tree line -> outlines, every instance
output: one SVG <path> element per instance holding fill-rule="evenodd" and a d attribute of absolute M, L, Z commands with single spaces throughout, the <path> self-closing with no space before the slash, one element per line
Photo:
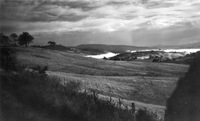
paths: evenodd
<path fill-rule="evenodd" d="M 24 32 L 18 36 L 16 33 L 13 33 L 8 36 L 7 36 L 2 33 L 0 33 L 0 45 L 3 46 L 19 46 L 17 45 L 28 47 L 30 43 L 32 43 L 34 39 L 34 37 L 30 34 L 28 32 Z"/>
<path fill-rule="evenodd" d="M 19 46 L 17 45 L 28 47 L 29 45 L 29 44 L 33 42 L 34 38 L 32 35 L 27 32 L 24 32 L 18 36 L 16 33 L 13 33 L 8 36 L 3 34 L 4 33 L 0 33 L 0 46 Z M 56 42 L 52 41 L 48 41 L 49 46 L 56 46 L 57 44 Z"/>

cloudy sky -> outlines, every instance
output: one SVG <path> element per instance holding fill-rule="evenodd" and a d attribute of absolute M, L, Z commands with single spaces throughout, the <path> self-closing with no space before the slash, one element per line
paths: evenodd
<path fill-rule="evenodd" d="M 200 0 L 0 0 L 0 32 L 8 35 L 14 32 L 18 34 L 27 31 L 35 37 L 34 44 L 44 44 L 49 41 L 54 41 L 60 44 L 70 45 L 89 44 L 117 44 L 143 46 L 162 45 L 188 44 L 198 42 L 200 42 Z"/>

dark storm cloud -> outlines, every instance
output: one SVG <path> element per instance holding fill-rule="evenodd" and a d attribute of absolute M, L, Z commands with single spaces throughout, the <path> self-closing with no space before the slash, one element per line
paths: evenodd
<path fill-rule="evenodd" d="M 51 3 L 53 4 L 61 6 L 67 6 L 74 9 L 82 9 L 83 11 L 87 11 L 95 9 L 99 7 L 100 7 L 100 6 L 92 4 L 90 3 L 92 2 L 84 1 L 65 1 L 61 2 L 55 2 Z"/>
<path fill-rule="evenodd" d="M 126 1 L 110 1 L 105 4 L 107 5 L 128 5 L 130 3 Z"/>
<path fill-rule="evenodd" d="M 29 2 L 17 0 L 18 1 L 1 1 L 1 21 L 26 21 L 30 22 L 31 21 L 36 22 L 47 21 L 45 22 L 58 21 L 78 21 L 83 19 L 87 17 L 88 16 L 84 14 L 83 10 L 88 10 L 93 8 L 95 7 L 89 6 L 89 3 L 85 2 L 72 2 L 64 1 L 60 2 L 52 1 L 40 1 L 38 0 L 37 2 L 31 1 Z"/>
<path fill-rule="evenodd" d="M 81 20 L 85 18 L 87 18 L 87 16 L 85 15 L 79 15 L 70 14 L 66 15 L 61 15 L 57 18 L 58 20 L 67 21 L 75 22 Z"/>
<path fill-rule="evenodd" d="M 91 4 L 91 2 L 87 1 L 66 1 L 68 0 L 64 1 L 58 1 L 54 0 L 52 1 L 45 1 L 41 3 L 38 7 L 40 7 L 44 5 L 55 5 L 59 6 L 64 7 L 68 6 L 69 8 L 76 9 L 80 9 L 84 11 L 87 11 L 95 9 L 101 6 L 97 4 Z"/>
<path fill-rule="evenodd" d="M 11 33 L 17 31 L 18 31 L 18 27 L 11 26 L 7 26 L 1 25 L 0 30 L 1 33 Z"/>

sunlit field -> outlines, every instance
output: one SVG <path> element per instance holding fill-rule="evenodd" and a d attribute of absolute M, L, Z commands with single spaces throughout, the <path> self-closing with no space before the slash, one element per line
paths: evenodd
<path fill-rule="evenodd" d="M 133 61 L 117 61 L 97 59 L 89 58 L 82 54 L 76 54 L 72 52 L 63 52 L 59 51 L 36 48 L 16 48 L 19 60 L 28 68 L 36 66 L 43 66 L 47 65 L 48 69 L 47 74 L 50 76 L 57 77 L 64 81 L 60 82 L 63 84 L 68 80 L 79 82 L 81 82 L 81 86 L 82 90 L 96 90 L 100 96 L 100 97 L 104 96 L 111 97 L 117 101 L 119 97 L 123 100 L 125 105 L 130 106 L 131 102 L 135 102 L 137 108 L 147 108 L 156 111 L 158 111 L 159 115 L 163 116 L 166 103 L 167 99 L 172 93 L 176 85 L 178 79 L 184 75 L 187 70 L 189 66 L 184 64 L 160 63 L 143 62 Z"/>

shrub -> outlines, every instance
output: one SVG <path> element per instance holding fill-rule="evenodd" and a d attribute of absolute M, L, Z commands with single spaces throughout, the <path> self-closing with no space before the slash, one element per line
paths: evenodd
<path fill-rule="evenodd" d="M 137 111 L 136 116 L 136 121 L 157 121 L 158 119 L 157 115 L 155 113 L 147 111 L 145 108 L 145 110 L 141 110 L 141 109 Z"/>
<path fill-rule="evenodd" d="M 48 70 L 48 66 L 44 66 L 43 68 L 40 66 L 35 66 L 37 67 L 32 67 L 33 71 L 39 74 L 43 75 L 47 75 L 46 72 Z"/>

